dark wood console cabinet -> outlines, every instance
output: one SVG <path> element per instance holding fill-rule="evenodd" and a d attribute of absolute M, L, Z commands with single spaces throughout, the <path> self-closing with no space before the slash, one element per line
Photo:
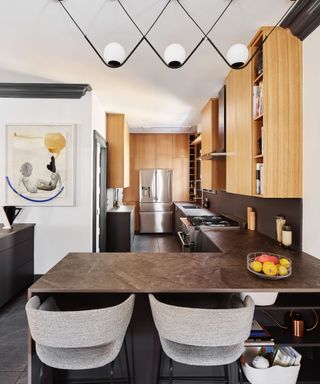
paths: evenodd
<path fill-rule="evenodd" d="M 132 247 L 134 238 L 134 216 L 135 206 L 133 205 L 120 206 L 122 207 L 110 209 L 107 213 L 107 252 L 131 252 Z"/>
<path fill-rule="evenodd" d="M 15 224 L 12 229 L 4 230 L 0 225 L 0 307 L 2 306 L 18 293 L 32 284 L 34 275 L 34 224 Z"/>

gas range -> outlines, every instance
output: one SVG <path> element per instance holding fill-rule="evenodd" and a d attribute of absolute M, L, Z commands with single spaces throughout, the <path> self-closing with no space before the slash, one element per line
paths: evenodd
<path fill-rule="evenodd" d="M 231 228 L 237 228 L 239 227 L 239 223 L 229 218 L 222 215 L 211 215 L 209 216 L 187 216 L 187 219 L 192 226 L 195 227 L 205 226 L 208 227 Z"/>
<path fill-rule="evenodd" d="M 205 226 L 209 230 L 219 229 L 228 230 L 235 230 L 240 228 L 240 223 L 227 217 L 219 214 L 214 214 L 209 216 L 188 216 L 180 219 L 182 224 L 182 230 L 178 234 L 182 247 L 183 252 L 187 251 L 192 252 L 194 251 L 201 252 L 201 240 L 202 238 L 200 228 Z"/>

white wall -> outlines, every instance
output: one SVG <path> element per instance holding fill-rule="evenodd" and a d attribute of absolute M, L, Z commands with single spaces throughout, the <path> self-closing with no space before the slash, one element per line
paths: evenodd
<path fill-rule="evenodd" d="M 21 99 L 0 99 L 0 205 L 4 204 L 5 149 L 5 124 L 76 124 L 77 137 L 76 152 L 76 203 L 74 207 L 25 207 L 16 222 L 28 222 L 36 224 L 35 233 L 35 274 L 41 274 L 46 272 L 70 251 L 90 251 L 92 246 L 92 147 L 93 127 L 102 131 L 100 127 L 103 122 L 104 112 L 93 94 L 89 93 L 79 100 Z"/>
<path fill-rule="evenodd" d="M 303 112 L 304 116 L 303 125 L 304 134 L 303 141 L 304 154 L 303 169 L 304 174 L 303 179 L 304 192 L 303 209 L 303 250 L 308 253 L 320 258 L 320 243 L 319 228 L 320 206 L 320 179 L 319 175 L 320 133 L 320 69 L 319 65 L 320 61 L 320 26 L 303 42 Z"/>

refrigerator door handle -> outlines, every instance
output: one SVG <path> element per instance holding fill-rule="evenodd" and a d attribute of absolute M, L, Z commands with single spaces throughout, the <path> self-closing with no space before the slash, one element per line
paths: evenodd
<path fill-rule="evenodd" d="M 155 170 L 155 201 L 158 201 L 158 172 L 159 171 Z"/>

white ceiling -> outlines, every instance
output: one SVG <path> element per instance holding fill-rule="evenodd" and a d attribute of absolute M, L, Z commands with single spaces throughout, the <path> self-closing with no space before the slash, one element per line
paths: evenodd
<path fill-rule="evenodd" d="M 118 69 L 111 69 L 103 65 L 99 59 L 63 11 L 57 0 L 0 0 L 0 66 L 3 70 L 0 81 L 13 81 L 11 76 L 5 77 L 6 70 L 52 81 L 90 83 L 106 111 L 126 113 L 131 130 L 150 129 L 162 131 L 166 128 L 175 132 L 187 130 L 198 123 L 200 110 L 208 98 L 216 96 L 224 81 L 228 68 L 211 46 L 206 41 L 183 68 L 175 70 L 166 68 L 159 59 L 144 42 L 123 67 Z M 141 37 L 115 0 L 64 0 L 65 5 L 101 53 L 108 42 L 117 41 L 129 52 Z M 235 0 L 232 5 L 209 36 L 225 54 L 230 45 L 239 42 L 247 43 L 261 25 L 274 25 L 291 4 L 290 0 Z M 172 2 L 149 35 L 150 40 L 161 54 L 167 45 L 173 42 L 181 43 L 189 53 L 202 36 L 174 1 Z M 203 29 L 208 30 L 229 0 L 181 0 Z M 166 4 L 166 0 L 122 0 L 142 30 L 146 31 L 162 7 Z"/>

